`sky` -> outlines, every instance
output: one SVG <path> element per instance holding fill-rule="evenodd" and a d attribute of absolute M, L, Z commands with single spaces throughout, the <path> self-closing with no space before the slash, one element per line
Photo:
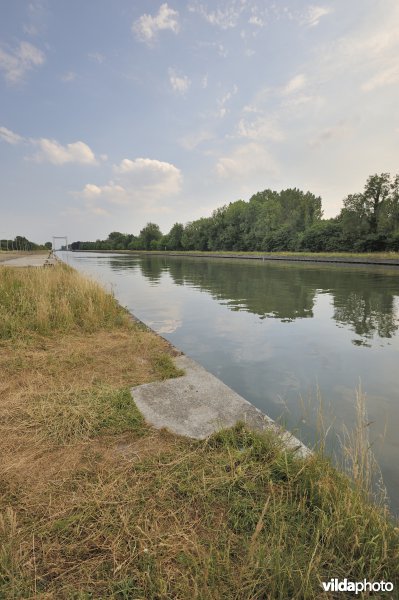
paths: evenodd
<path fill-rule="evenodd" d="M 0 239 L 22 235 L 42 244 L 55 236 L 68 236 L 69 241 L 104 239 L 112 231 L 138 234 L 148 221 L 156 222 L 166 234 L 175 222 L 187 222 L 211 214 L 214 209 L 268 188 L 278 190 L 295 187 L 321 196 L 325 218 L 338 214 L 346 195 L 362 191 L 368 175 L 384 172 L 398 173 L 399 140 L 399 0 L 278 0 L 167 0 L 0 0 Z"/>

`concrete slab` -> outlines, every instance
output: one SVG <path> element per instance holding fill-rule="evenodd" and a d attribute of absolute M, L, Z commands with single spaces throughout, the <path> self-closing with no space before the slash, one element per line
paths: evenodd
<path fill-rule="evenodd" d="M 158 428 L 165 428 L 177 434 L 197 439 L 204 439 L 220 429 L 234 426 L 238 422 L 244 422 L 251 428 L 260 431 L 271 428 L 281 436 L 288 447 L 295 450 L 302 456 L 312 454 L 310 450 L 296 438 L 278 426 L 275 422 L 230 388 L 196 362 L 185 355 L 181 355 L 174 359 L 176 366 L 185 371 L 185 375 L 179 378 L 141 385 L 131 389 L 134 401 L 148 423 Z"/>
<path fill-rule="evenodd" d="M 48 259 L 48 254 L 44 254 L 42 255 L 28 255 L 7 260 L 1 262 L 1 266 L 20 267 L 42 267 L 48 264 L 55 264 L 57 259 Z"/>

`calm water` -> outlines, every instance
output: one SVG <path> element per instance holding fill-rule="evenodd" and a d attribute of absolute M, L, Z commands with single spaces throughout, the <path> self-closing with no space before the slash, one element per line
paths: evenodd
<path fill-rule="evenodd" d="M 315 439 L 318 388 L 322 398 L 326 423 L 333 425 L 329 440 L 331 448 L 340 448 L 336 438 L 345 424 L 349 429 L 354 422 L 355 389 L 360 382 L 367 395 L 367 410 L 374 449 L 395 511 L 399 510 L 399 298 L 399 268 L 344 266 L 219 259 L 209 259 L 69 253 L 68 262 L 112 287 L 118 300 L 138 317 L 274 419 L 278 419 L 306 443 L 311 445 Z"/>

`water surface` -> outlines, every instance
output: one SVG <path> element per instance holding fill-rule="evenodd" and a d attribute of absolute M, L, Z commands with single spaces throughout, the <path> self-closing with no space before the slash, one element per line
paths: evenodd
<path fill-rule="evenodd" d="M 399 396 L 399 269 L 388 267 L 291 263 L 228 259 L 69 253 L 68 261 L 74 266 L 111 285 L 118 300 L 138 317 L 271 417 L 281 421 L 306 443 L 312 445 L 316 438 L 316 424 L 319 407 L 318 391 L 322 399 L 326 425 L 332 425 L 329 439 L 331 448 L 339 451 L 338 437 L 344 426 L 351 428 L 354 423 L 355 390 L 360 383 L 367 396 L 367 408 L 373 445 L 395 511 L 399 510 Z"/>

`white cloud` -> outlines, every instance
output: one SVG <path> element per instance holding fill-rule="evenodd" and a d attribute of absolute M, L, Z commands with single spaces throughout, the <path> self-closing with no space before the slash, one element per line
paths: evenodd
<path fill-rule="evenodd" d="M 124 187 L 112 181 L 110 181 L 107 185 L 99 186 L 95 184 L 86 184 L 83 190 L 78 194 L 89 201 L 88 206 L 94 206 L 93 202 L 101 198 L 105 199 L 112 204 L 126 205 L 129 201 L 127 192 Z"/>
<path fill-rule="evenodd" d="M 262 140 L 281 141 L 284 139 L 284 135 L 278 126 L 275 120 L 269 117 L 261 116 L 251 121 L 247 119 L 241 119 L 237 126 L 236 137 L 245 138 L 256 141 Z"/>
<path fill-rule="evenodd" d="M 165 30 L 169 30 L 176 34 L 177 34 L 180 28 L 179 21 L 179 12 L 169 7 L 167 3 L 165 3 L 160 6 L 158 13 L 154 16 L 147 14 L 142 15 L 139 19 L 134 22 L 132 26 L 132 30 L 140 40 L 145 42 L 150 43 L 155 39 L 159 31 Z"/>
<path fill-rule="evenodd" d="M 229 53 L 222 43 L 216 43 L 217 50 L 220 57 L 225 58 L 227 57 Z"/>
<path fill-rule="evenodd" d="M 320 147 L 329 142 L 337 138 L 343 138 L 350 132 L 351 128 L 346 121 L 342 120 L 334 126 L 325 129 L 318 133 L 316 137 L 310 140 L 309 145 L 312 147 Z"/>
<path fill-rule="evenodd" d="M 372 91 L 378 88 L 383 87 L 397 83 L 399 80 L 399 64 L 394 64 L 389 67 L 381 72 L 378 73 L 372 77 L 361 86 L 361 90 L 368 92 Z"/>
<path fill-rule="evenodd" d="M 211 41 L 213 42 L 208 41 L 206 42 L 202 41 L 197 44 L 201 48 L 212 48 L 216 49 L 219 56 L 223 58 L 225 58 L 228 56 L 229 52 L 225 46 L 219 41 Z"/>
<path fill-rule="evenodd" d="M 360 89 L 364 92 L 369 92 L 398 82 L 399 28 L 399 3 L 395 0 L 386 0 L 384 4 L 376 3 L 373 9 L 362 16 L 351 31 L 320 48 L 319 59 L 316 65 L 317 72 L 313 74 L 321 80 L 338 80 L 337 89 L 342 89 L 345 76 L 347 86 Z M 396 88 L 392 88 L 392 94 L 396 93 Z"/>
<path fill-rule="evenodd" d="M 123 159 L 120 164 L 114 166 L 114 172 L 122 176 L 121 180 L 133 190 L 137 188 L 138 193 L 144 193 L 154 198 L 176 194 L 180 191 L 182 180 L 182 175 L 179 169 L 170 163 L 148 158 L 138 158 L 133 160 L 129 159 Z"/>
<path fill-rule="evenodd" d="M 240 146 L 228 155 L 219 159 L 216 166 L 216 171 L 219 177 L 223 179 L 247 180 L 253 177 L 259 176 L 274 175 L 278 172 L 278 168 L 276 162 L 267 150 L 258 143 L 252 142 L 247 144 Z"/>
<path fill-rule="evenodd" d="M 249 24 L 259 27 L 263 27 L 265 24 L 263 20 L 258 16 L 256 15 L 252 15 L 248 21 Z"/>
<path fill-rule="evenodd" d="M 88 57 L 91 61 L 96 62 L 99 64 L 102 64 L 105 60 L 105 56 L 102 54 L 98 52 L 90 52 L 92 53 L 88 53 Z"/>
<path fill-rule="evenodd" d="M 374 10 L 366 14 L 352 31 L 344 36 L 339 38 L 327 47 L 322 55 L 326 62 L 349 69 L 360 66 L 366 69 L 378 67 L 378 71 L 384 70 L 393 63 L 397 64 L 397 59 L 399 48 L 399 38 L 398 34 L 399 24 L 399 3 L 395 0 L 385 0 L 385 3 L 376 3 Z"/>
<path fill-rule="evenodd" d="M 231 0 L 224 3 L 224 7 L 218 7 L 214 10 L 210 10 L 203 4 L 197 2 L 193 3 L 189 6 L 189 10 L 202 16 L 207 22 L 224 30 L 236 27 L 238 23 L 241 14 L 246 8 L 246 2 Z"/>
<path fill-rule="evenodd" d="M 33 157 L 39 162 L 43 162 L 48 161 L 56 165 L 62 165 L 68 163 L 89 164 L 94 165 L 98 163 L 92 150 L 88 145 L 81 141 L 70 143 L 65 146 L 61 145 L 58 141 L 45 138 L 34 140 L 32 140 L 32 143 L 40 148 L 40 152 Z"/>
<path fill-rule="evenodd" d="M 34 36 L 38 35 L 38 29 L 35 25 L 31 24 L 25 24 L 23 27 L 23 32 L 33 37 Z"/>
<path fill-rule="evenodd" d="M 24 138 L 18 134 L 2 126 L 1 128 L 0 126 L 0 138 L 10 144 L 15 145 L 25 140 L 24 139 Z"/>
<path fill-rule="evenodd" d="M 96 214 L 108 214 L 112 206 L 114 211 L 118 207 L 132 208 L 139 211 L 148 212 L 156 211 L 163 212 L 167 211 L 168 207 L 161 204 L 163 200 L 176 196 L 180 192 L 182 183 L 182 175 L 179 169 L 170 163 L 148 158 L 125 159 L 118 165 L 114 165 L 115 180 L 109 181 L 106 185 L 88 184 L 79 192 L 74 192 L 75 196 L 83 199 L 86 211 Z"/>
<path fill-rule="evenodd" d="M 191 80 L 185 75 L 181 76 L 177 75 L 174 69 L 169 69 L 168 74 L 169 72 L 169 81 L 172 88 L 174 92 L 181 94 L 185 94 L 188 90 L 191 84 Z"/>
<path fill-rule="evenodd" d="M 61 76 L 61 80 L 66 83 L 74 81 L 76 79 L 77 75 L 75 72 L 71 71 L 68 72 Z"/>
<path fill-rule="evenodd" d="M 100 194 L 101 196 L 102 188 L 94 184 L 86 184 L 83 191 L 82 192 L 82 196 L 89 198 L 98 197 Z"/>
<path fill-rule="evenodd" d="M 11 84 L 17 84 L 23 80 L 27 72 L 41 65 L 45 62 L 45 56 L 42 51 L 28 42 L 20 42 L 19 46 L 10 52 L 0 49 L 0 69 L 4 72 L 6 81 Z"/>
<path fill-rule="evenodd" d="M 217 116 L 221 118 L 223 118 L 228 113 L 228 109 L 226 105 L 238 91 L 238 89 L 237 85 L 234 85 L 231 91 L 229 91 L 222 96 L 222 97 L 217 100 L 218 108 L 219 106 L 216 117 Z"/>
<path fill-rule="evenodd" d="M 92 206 L 90 212 L 93 214 L 101 216 L 111 216 L 111 213 L 103 208 L 94 206 Z"/>
<path fill-rule="evenodd" d="M 49 162 L 56 165 L 62 165 L 67 163 L 88 164 L 94 165 L 98 164 L 96 157 L 90 147 L 85 143 L 81 141 L 70 143 L 64 146 L 60 144 L 57 140 L 44 138 L 37 139 L 33 138 L 28 139 L 10 130 L 3 126 L 0 126 L 0 138 L 8 143 L 15 145 L 23 142 L 39 149 L 39 152 L 35 153 L 32 158 L 37 162 Z M 107 155 L 101 155 L 101 160 L 107 160 Z"/>
<path fill-rule="evenodd" d="M 180 139 L 179 142 L 181 146 L 188 150 L 192 150 L 202 143 L 211 139 L 215 136 L 208 130 L 203 130 L 205 131 L 201 131 L 194 133 L 190 134 Z"/>
<path fill-rule="evenodd" d="M 326 6 L 319 6 L 313 5 L 308 7 L 308 9 L 305 15 L 302 20 L 302 23 L 308 26 L 313 27 L 319 24 L 321 18 L 333 12 L 333 8 Z"/>
<path fill-rule="evenodd" d="M 284 95 L 289 95 L 297 92 L 302 89 L 303 89 L 306 83 L 306 78 L 304 74 L 298 74 L 289 81 L 283 89 L 283 91 L 282 91 Z"/>
<path fill-rule="evenodd" d="M 310 107 L 313 112 L 316 112 L 325 102 L 325 98 L 319 95 L 315 94 L 299 94 L 285 100 L 282 106 L 289 111 L 294 114 L 299 115 L 298 109 L 302 107 Z"/>

